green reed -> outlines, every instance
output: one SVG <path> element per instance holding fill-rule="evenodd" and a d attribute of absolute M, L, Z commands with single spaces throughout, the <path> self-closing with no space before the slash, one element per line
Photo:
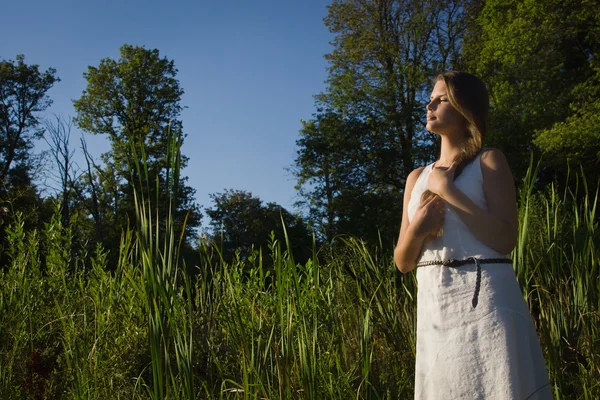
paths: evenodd
<path fill-rule="evenodd" d="M 166 216 L 163 221 L 159 216 L 159 176 L 154 180 L 156 197 L 154 204 L 149 197 L 152 191 L 147 160 L 143 145 L 136 146 L 135 141 L 131 146 L 133 164 L 139 181 L 134 193 L 134 200 L 136 212 L 136 238 L 131 247 L 124 247 L 120 250 L 131 254 L 131 267 L 125 271 L 130 283 L 145 306 L 148 325 L 147 333 L 151 360 L 150 368 L 153 384 L 142 383 L 151 399 L 196 399 L 193 374 L 193 347 L 192 292 L 190 279 L 180 258 L 180 250 L 185 224 L 181 228 L 180 236 L 176 238 L 176 229 L 173 218 L 179 183 L 181 137 L 176 132 L 169 130 L 169 138 L 167 152 L 166 186 L 170 195 Z"/>
<path fill-rule="evenodd" d="M 559 190 L 554 183 L 542 193 L 534 193 L 535 170 L 531 167 L 521 197 L 519 242 L 515 251 L 517 263 L 517 276 L 536 322 L 546 354 L 546 360 L 556 398 L 589 398 L 590 393 L 600 394 L 600 316 L 599 312 L 600 292 L 600 242 L 598 232 L 599 217 L 597 211 L 599 192 L 590 193 L 582 172 L 571 179 L 572 184 Z"/>
<path fill-rule="evenodd" d="M 172 213 L 159 213 L 148 197 L 149 188 L 137 190 L 137 228 L 123 233 L 117 266 L 107 267 L 106 251 L 100 245 L 93 254 L 72 253 L 72 233 L 60 225 L 59 210 L 43 231 L 26 232 L 17 216 L 6 233 L 7 245 L 2 256 L 9 264 L 0 274 L 0 398 L 49 398 L 216 399 L 401 399 L 413 397 L 417 288 L 415 274 L 400 275 L 380 242 L 376 249 L 353 237 L 339 237 L 325 248 L 313 247 L 313 257 L 305 264 L 296 263 L 287 240 L 278 242 L 273 234 L 268 248 L 257 248 L 249 258 L 224 259 L 217 244 L 201 242 L 195 276 L 189 276 L 179 254 L 180 237 L 174 227 Z M 519 241 L 513 253 L 516 276 L 537 326 L 556 399 L 594 399 L 600 397 L 600 287 L 597 192 L 590 192 L 582 176 L 570 190 L 553 185 L 541 192 L 535 188 L 535 172 L 532 168 L 519 195 Z M 177 141 L 173 139 L 171 177 L 176 180 Z M 137 176 L 146 177 L 142 161 Z"/>

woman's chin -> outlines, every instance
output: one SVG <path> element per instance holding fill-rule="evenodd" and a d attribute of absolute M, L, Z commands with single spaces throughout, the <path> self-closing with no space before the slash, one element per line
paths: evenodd
<path fill-rule="evenodd" d="M 427 130 L 435 134 L 440 134 L 436 131 L 438 131 L 438 129 L 436 129 L 436 125 L 435 123 L 431 123 L 434 121 L 429 121 L 426 125 L 426 130 Z"/>

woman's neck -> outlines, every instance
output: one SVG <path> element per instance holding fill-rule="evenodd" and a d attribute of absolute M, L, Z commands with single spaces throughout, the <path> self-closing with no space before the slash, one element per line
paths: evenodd
<path fill-rule="evenodd" d="M 456 157 L 460 153 L 464 143 L 465 139 L 463 138 L 458 139 L 457 137 L 441 136 L 441 151 L 439 160 L 436 162 L 436 166 L 450 166 Z"/>

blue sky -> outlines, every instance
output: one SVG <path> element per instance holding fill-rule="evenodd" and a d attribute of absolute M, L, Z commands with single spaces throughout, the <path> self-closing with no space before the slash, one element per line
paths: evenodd
<path fill-rule="evenodd" d="M 208 194 L 230 189 L 248 190 L 266 202 L 275 202 L 292 211 L 296 199 L 295 178 L 285 169 L 293 164 L 301 119 L 309 119 L 315 111 L 313 96 L 326 89 L 327 63 L 322 57 L 332 49 L 329 43 L 333 38 L 323 23 L 330 0 L 274 0 L 124 1 L 29 0 L 4 2 L 0 19 L 0 58 L 14 60 L 17 54 L 24 54 L 26 63 L 39 65 L 42 70 L 53 66 L 62 81 L 48 92 L 54 103 L 47 113 L 74 117 L 75 113 L 71 100 L 79 98 L 86 85 L 83 75 L 89 65 L 97 66 L 103 57 L 118 58 L 120 46 L 125 43 L 159 49 L 160 53 L 175 62 L 181 86 L 184 90 L 182 119 L 187 137 L 182 151 L 189 157 L 188 167 L 183 171 L 196 191 L 196 201 L 204 207 L 211 206 Z M 88 146 L 96 159 L 110 148 L 105 136 L 86 135 Z M 78 143 L 81 132 L 74 128 L 72 142 Z M 38 151 L 45 146 L 39 142 Z"/>

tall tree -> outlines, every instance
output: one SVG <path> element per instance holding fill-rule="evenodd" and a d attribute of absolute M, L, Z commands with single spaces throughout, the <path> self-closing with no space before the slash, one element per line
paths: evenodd
<path fill-rule="evenodd" d="M 296 203 L 308 210 L 311 224 L 321 239 L 331 242 L 336 232 L 336 213 L 333 205 L 334 197 L 341 189 L 341 182 L 337 178 L 339 171 L 343 166 L 343 158 L 348 155 L 336 140 L 343 131 L 341 118 L 333 113 L 318 115 L 316 119 L 308 121 L 301 121 L 303 126 L 300 132 L 300 138 L 295 142 L 298 148 L 295 162 L 296 166 L 293 170 L 298 180 L 296 187 L 300 195 L 300 200 Z M 340 140 L 353 137 L 341 135 Z"/>
<path fill-rule="evenodd" d="M 10 185 L 11 177 L 11 171 L 21 168 L 29 169 L 30 151 L 33 146 L 33 140 L 43 137 L 44 130 L 40 128 L 39 113 L 47 109 L 53 103 L 45 93 L 60 79 L 55 76 L 56 70 L 52 68 L 40 73 L 38 65 L 26 65 L 24 55 L 18 55 L 15 61 L 0 60 L 0 186 Z"/>
<path fill-rule="evenodd" d="M 300 179 L 299 183 L 308 201 L 317 207 L 321 198 L 319 191 L 326 179 L 333 179 L 354 190 L 331 194 L 340 201 L 328 201 L 329 208 L 333 204 L 361 207 L 362 211 L 353 207 L 344 209 L 333 206 L 334 218 L 328 218 L 340 229 L 342 221 L 348 221 L 343 231 L 358 234 L 373 242 L 378 241 L 377 230 L 392 238 L 397 232 L 402 206 L 402 193 L 407 175 L 417 166 L 432 160 L 437 148 L 435 137 L 424 129 L 425 104 L 431 89 L 432 77 L 458 63 L 463 34 L 465 30 L 464 17 L 471 7 L 471 1 L 391 0 L 336 0 L 330 5 L 325 24 L 335 36 L 333 41 L 334 51 L 326 56 L 330 64 L 327 90 L 316 97 L 319 110 L 311 124 L 324 128 L 331 113 L 337 114 L 341 120 L 353 127 L 360 123 L 361 129 L 342 129 L 347 133 L 355 136 L 352 140 L 360 155 L 349 168 L 356 173 L 350 174 L 331 166 L 325 175 L 323 169 L 313 170 L 302 162 L 307 159 L 301 155 L 331 150 L 331 146 L 311 147 L 317 140 L 310 139 L 310 135 L 322 135 L 325 129 L 303 128 L 296 165 Z M 354 180 L 357 174 L 363 174 L 363 180 Z"/>
<path fill-rule="evenodd" d="M 144 192 L 153 205 L 158 205 L 164 216 L 169 208 L 169 197 L 174 201 L 174 215 L 177 226 L 182 226 L 187 217 L 185 237 L 189 239 L 194 227 L 199 226 L 201 215 L 198 207 L 193 200 L 194 190 L 185 184 L 187 177 L 177 177 L 181 184 L 173 186 L 172 151 L 173 139 L 183 143 L 182 123 L 179 119 L 181 108 L 180 102 L 183 92 L 176 77 L 177 71 L 173 61 L 161 57 L 157 49 L 148 50 L 143 47 L 125 45 L 120 48 L 120 60 L 104 58 L 97 67 L 90 66 L 84 76 L 89 84 L 80 98 L 73 102 L 77 112 L 75 122 L 80 128 L 90 133 L 107 135 L 111 143 L 111 152 L 104 154 L 103 159 L 107 168 L 114 172 L 117 191 L 122 192 L 124 197 L 115 207 L 115 213 L 129 215 L 132 221 L 134 187 Z M 143 155 L 148 173 L 146 182 L 144 173 L 140 176 L 137 168 Z M 185 167 L 188 158 L 181 157 L 181 168 Z"/>
<path fill-rule="evenodd" d="M 369 130 L 368 125 L 355 118 L 347 117 L 330 111 L 318 114 L 314 120 L 304 121 L 297 144 L 298 148 L 295 173 L 298 179 L 297 187 L 302 197 L 298 204 L 309 210 L 309 219 L 320 238 L 330 242 L 335 235 L 349 233 L 365 238 L 377 238 L 379 231 L 385 236 L 393 236 L 396 226 L 390 231 L 384 231 L 391 226 L 389 219 L 398 222 L 398 205 L 392 197 L 385 200 L 387 187 L 378 187 L 369 183 L 376 180 L 377 163 L 365 142 L 377 137 L 362 138 L 363 133 Z"/>
<path fill-rule="evenodd" d="M 600 126 L 597 116 L 600 105 L 597 100 L 600 80 L 598 59 L 600 44 L 600 18 L 598 13 L 590 12 L 593 2 L 577 0 L 488 0 L 478 11 L 466 39 L 464 59 L 466 67 L 478 74 L 489 86 L 492 105 L 489 144 L 503 148 L 517 176 L 523 176 L 528 165 L 530 151 L 546 153 L 545 164 L 555 169 L 566 168 L 566 160 L 584 163 L 596 175 L 600 161 L 598 142 Z"/>
<path fill-rule="evenodd" d="M 23 55 L 17 55 L 16 61 L 8 60 L 0 60 L 0 206 L 24 212 L 26 222 L 37 223 L 36 211 L 39 201 L 37 191 L 33 183 L 33 175 L 36 158 L 31 151 L 34 145 L 34 140 L 41 138 L 44 134 L 44 130 L 40 123 L 40 113 L 47 109 L 52 103 L 47 93 L 59 79 L 54 68 L 49 68 L 44 72 L 39 71 L 39 65 L 27 65 Z"/>

